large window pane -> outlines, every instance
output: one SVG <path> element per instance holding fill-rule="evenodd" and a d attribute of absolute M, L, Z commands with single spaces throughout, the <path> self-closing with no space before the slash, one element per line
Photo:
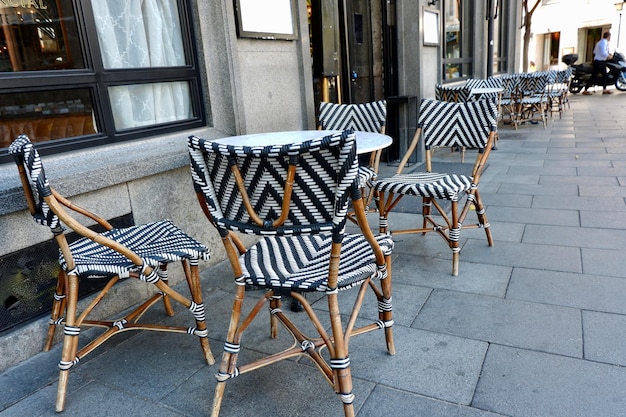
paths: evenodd
<path fill-rule="evenodd" d="M 188 119 L 194 117 L 190 97 L 189 82 L 164 82 L 160 83 L 126 85 L 110 87 L 109 90 L 116 131 Z"/>
<path fill-rule="evenodd" d="M 94 14 L 103 63 L 106 69 L 158 67 L 185 66 L 185 60 L 181 29 L 176 0 L 91 0 Z"/>
<path fill-rule="evenodd" d="M 472 54 L 472 40 L 473 22 L 472 18 L 473 4 L 473 0 L 443 0 L 444 20 L 444 31 L 445 41 L 443 45 L 443 76 L 444 80 L 455 80 L 461 78 L 471 77 L 473 69 L 472 64 L 473 59 Z"/>
<path fill-rule="evenodd" d="M 19 134 L 27 134 L 34 141 L 40 142 L 82 136 L 97 133 L 92 106 L 92 99 L 89 89 L 65 89 L 65 90 L 24 93 L 0 94 L 0 147 L 7 147 Z"/>
<path fill-rule="evenodd" d="M 74 10 L 70 1 L 62 0 L 53 1 L 47 0 L 20 1 L 10 0 L 0 1 L 0 72 L 34 71 L 84 68 L 83 56 L 81 52 Z"/>

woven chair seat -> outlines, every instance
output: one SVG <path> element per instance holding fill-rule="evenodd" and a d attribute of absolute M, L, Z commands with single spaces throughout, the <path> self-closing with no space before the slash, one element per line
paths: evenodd
<path fill-rule="evenodd" d="M 525 96 L 520 100 L 521 104 L 539 104 L 547 101 L 547 97 L 543 96 Z"/>
<path fill-rule="evenodd" d="M 359 187 L 363 188 L 369 185 L 376 180 L 377 176 L 377 172 L 370 167 L 366 166 L 359 166 L 358 175 L 358 181 Z"/>
<path fill-rule="evenodd" d="M 147 265 L 155 268 L 161 265 L 185 259 L 209 259 L 209 249 L 189 236 L 168 220 L 125 228 L 115 229 L 100 234 L 126 246 L 139 255 Z M 138 267 L 127 258 L 118 252 L 84 237 L 70 244 L 76 266 L 76 272 L 79 276 L 96 277 L 111 277 L 118 274 L 122 278 L 128 278 L 130 272 L 138 272 Z M 68 270 L 66 260 L 60 254 L 59 261 L 64 270 Z"/>
<path fill-rule="evenodd" d="M 332 241 L 332 236 L 328 234 L 321 235 L 305 235 L 284 237 L 268 237 L 261 240 L 247 251 L 240 259 L 241 264 L 247 284 L 273 289 L 277 292 L 290 291 L 304 292 L 319 291 L 327 291 L 328 274 Z M 339 278 L 337 286 L 339 290 L 350 288 L 361 283 L 369 277 L 378 278 L 374 254 L 368 241 L 361 235 L 345 235 L 342 246 L 339 268 Z M 393 241 L 390 235 L 380 235 L 376 238 L 384 254 L 390 255 L 393 248 Z"/>
<path fill-rule="evenodd" d="M 62 412 L 65 407 L 70 370 L 84 358 L 116 334 L 129 331 L 148 331 L 184 334 L 198 337 L 205 361 L 210 365 L 216 363 L 209 345 L 205 311 L 200 283 L 199 260 L 209 260 L 209 249 L 186 234 L 169 220 L 116 229 L 109 221 L 65 198 L 51 186 L 38 151 L 26 135 L 21 135 L 9 146 L 9 153 L 14 156 L 28 209 L 36 223 L 49 228 L 59 248 L 59 267 L 44 350 L 49 351 L 53 345 L 57 328 L 63 327 L 63 340 L 56 400 L 56 412 Z M 134 301 L 134 306 L 109 319 L 100 318 L 113 314 L 102 309 L 102 301 L 130 295 L 117 285 L 129 278 L 141 280 L 150 290 L 135 295 L 142 295 L 143 301 L 127 299 L 123 302 Z M 193 314 L 194 326 L 185 326 L 153 321 L 146 312 L 158 302 L 162 302 L 165 314 L 172 317 L 175 313 L 171 303 L 175 302 Z M 184 295 L 169 285 L 169 272 L 166 264 L 180 261 L 180 271 L 186 280 L 190 296 Z M 84 278 L 106 278 L 92 299 L 79 304 L 80 289 Z M 81 331 L 95 326 L 102 331 L 89 336 L 88 340 L 81 340 Z M 105 232 L 98 233 L 83 224 L 84 220 L 92 222 Z M 66 234 L 67 229 L 77 236 L 71 243 Z M 188 348 L 181 354 L 188 355 Z"/>
<path fill-rule="evenodd" d="M 470 190 L 472 186 L 472 178 L 464 175 L 446 174 L 422 172 L 416 173 L 396 175 L 378 181 L 375 185 L 376 190 L 388 193 L 401 194 L 452 200 L 457 201 L 460 193 L 465 192 Z"/>

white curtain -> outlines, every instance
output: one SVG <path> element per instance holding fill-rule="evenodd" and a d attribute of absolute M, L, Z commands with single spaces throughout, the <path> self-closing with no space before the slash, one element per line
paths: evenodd
<path fill-rule="evenodd" d="M 185 66 L 185 60 L 181 29 L 176 0 L 91 0 L 102 56 L 103 64 L 106 69 L 120 69 Z M 109 91 L 116 130 L 156 124 L 191 118 L 192 114 L 189 86 L 187 82 L 163 82 L 158 83 L 125 85 L 110 87 Z"/>

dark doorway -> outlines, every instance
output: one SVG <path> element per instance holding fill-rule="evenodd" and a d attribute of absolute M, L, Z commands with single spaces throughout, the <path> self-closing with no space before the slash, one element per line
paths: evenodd
<path fill-rule="evenodd" d="M 385 95 L 383 78 L 384 72 L 384 38 L 387 33 L 383 7 L 388 1 L 374 2 L 370 0 L 320 0 L 318 1 L 309 1 L 309 18 L 313 64 L 314 87 L 316 95 L 316 109 L 320 101 L 327 101 L 339 103 L 359 103 L 382 99 Z"/>

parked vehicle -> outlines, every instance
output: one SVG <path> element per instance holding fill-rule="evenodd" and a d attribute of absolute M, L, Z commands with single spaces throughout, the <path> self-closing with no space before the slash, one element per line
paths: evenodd
<path fill-rule="evenodd" d="M 578 54 L 567 54 L 562 57 L 562 62 L 573 68 L 573 77 L 571 81 L 569 91 L 575 94 L 580 92 L 585 86 L 592 74 L 592 64 L 588 63 L 574 64 L 578 59 Z M 607 63 L 608 74 L 607 85 L 614 84 L 617 89 L 621 91 L 626 91 L 626 61 L 623 54 L 615 52 L 612 57 Z M 602 79 L 598 78 L 595 80 L 599 83 Z M 593 85 L 600 85 L 596 83 Z"/>

